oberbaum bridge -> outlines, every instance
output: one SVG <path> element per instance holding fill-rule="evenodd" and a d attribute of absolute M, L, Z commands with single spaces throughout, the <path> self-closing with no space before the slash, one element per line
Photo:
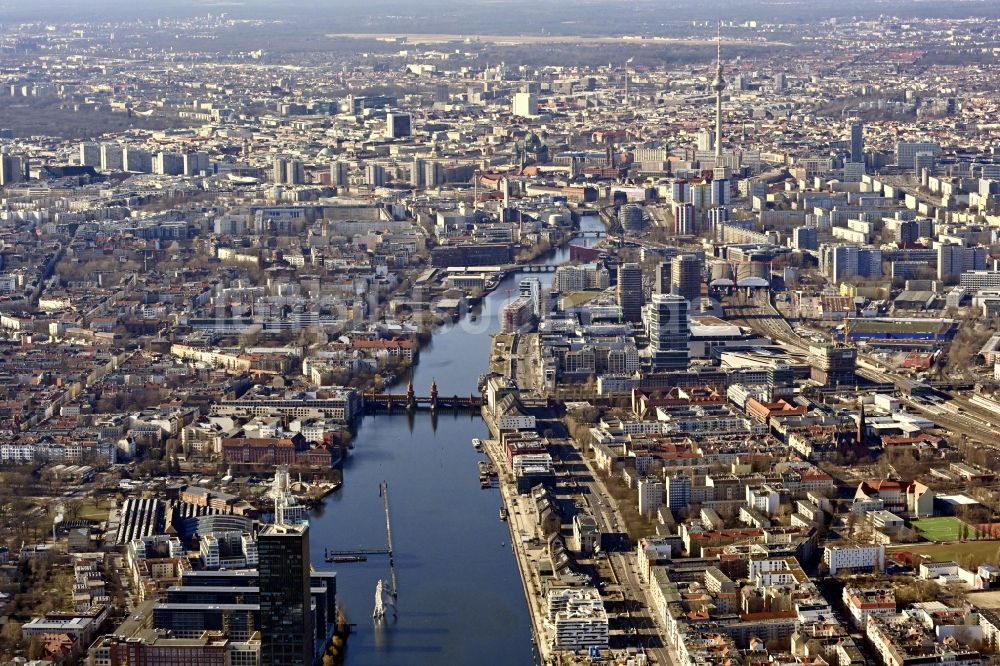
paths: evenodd
<path fill-rule="evenodd" d="M 414 411 L 418 409 L 428 409 L 434 412 L 444 408 L 459 409 L 479 409 L 483 403 L 482 395 L 471 394 L 467 396 L 441 396 L 438 391 L 436 380 L 432 382 L 429 396 L 416 396 L 412 380 L 408 384 L 406 393 L 382 393 L 372 392 L 363 394 L 365 407 L 368 411 L 382 410 L 391 412 L 397 410 Z"/>

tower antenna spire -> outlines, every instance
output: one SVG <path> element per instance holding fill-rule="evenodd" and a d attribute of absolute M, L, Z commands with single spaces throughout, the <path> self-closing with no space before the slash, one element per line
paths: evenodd
<path fill-rule="evenodd" d="M 717 22 L 717 67 L 720 72 L 722 67 L 721 60 L 721 20 Z"/>
<path fill-rule="evenodd" d="M 716 166 L 720 166 L 722 154 L 722 95 L 723 91 L 726 87 L 726 82 L 723 77 L 723 68 L 721 56 L 721 20 L 717 25 L 717 65 L 715 78 L 712 83 L 712 87 L 716 93 L 716 116 L 715 139 L 715 160 Z"/>

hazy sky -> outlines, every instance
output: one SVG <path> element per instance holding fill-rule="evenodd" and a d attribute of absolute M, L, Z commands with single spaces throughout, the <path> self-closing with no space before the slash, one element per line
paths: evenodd
<path fill-rule="evenodd" d="M 236 18 L 283 18 L 290 21 L 319 22 L 322 27 L 370 32 L 384 20 L 388 30 L 398 30 L 392 18 L 408 17 L 411 31 L 433 32 L 439 20 L 451 25 L 457 18 L 469 22 L 469 32 L 505 25 L 527 31 L 549 30 L 566 32 L 566 25 L 577 25 L 592 31 L 607 25 L 609 14 L 618 18 L 614 29 L 625 30 L 632 19 L 637 28 L 652 28 L 666 20 L 712 20 L 717 18 L 801 21 L 819 17 L 886 14 L 900 16 L 1000 16 L 1000 2 L 994 0 L 581 0 L 365 0 L 153 0 L 146 2 L 132 0 L 0 0 L 0 21 L 49 21 L 150 19 L 225 12 Z M 609 5 L 618 7 L 609 13 Z"/>

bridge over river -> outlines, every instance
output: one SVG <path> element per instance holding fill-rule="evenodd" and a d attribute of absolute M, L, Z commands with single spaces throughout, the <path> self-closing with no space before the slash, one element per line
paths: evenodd
<path fill-rule="evenodd" d="M 484 404 L 481 395 L 471 394 L 467 396 L 443 396 L 439 394 L 436 381 L 432 382 L 429 396 L 417 396 L 412 381 L 408 385 L 406 393 L 365 393 L 363 397 L 366 411 L 375 411 L 380 409 L 389 411 L 427 409 L 434 411 L 447 408 L 454 409 L 472 409 L 477 410 Z"/>

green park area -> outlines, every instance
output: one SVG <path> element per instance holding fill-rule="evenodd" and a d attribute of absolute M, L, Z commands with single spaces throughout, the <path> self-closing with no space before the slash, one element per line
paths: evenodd
<path fill-rule="evenodd" d="M 975 529 L 954 517 L 932 517 L 911 521 L 910 526 L 918 532 L 921 537 L 929 541 L 938 542 L 956 541 L 975 537 Z M 963 532 L 963 525 L 966 530 Z"/>

